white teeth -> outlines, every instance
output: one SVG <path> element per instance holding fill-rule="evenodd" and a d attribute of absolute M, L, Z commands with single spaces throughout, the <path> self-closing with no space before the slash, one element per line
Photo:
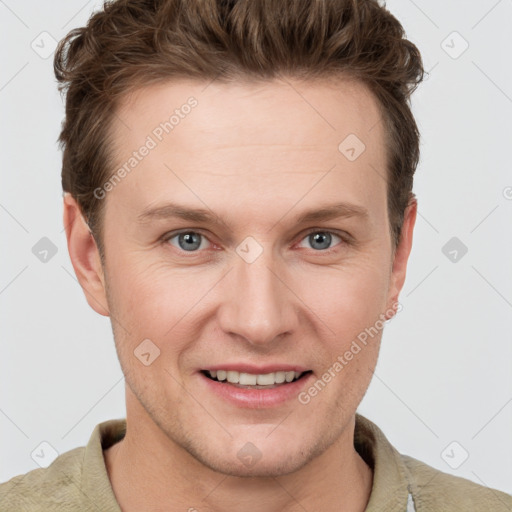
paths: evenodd
<path fill-rule="evenodd" d="M 257 375 L 245 373 L 240 373 L 239 376 L 239 383 L 242 385 L 256 385 L 257 383 Z"/>
<path fill-rule="evenodd" d="M 275 382 L 275 373 L 272 373 L 268 374 L 263 374 L 257 375 L 257 384 L 260 385 L 273 385 Z"/>
<path fill-rule="evenodd" d="M 256 385 L 262 386 L 280 384 L 285 382 L 289 383 L 298 378 L 301 374 L 301 372 L 288 371 L 290 372 L 281 371 L 265 374 L 252 374 L 228 370 L 230 371 L 220 370 L 213 370 L 208 372 L 210 376 L 220 381 L 226 381 L 230 383 L 243 385 L 247 386 Z"/>
<path fill-rule="evenodd" d="M 279 371 L 275 373 L 275 382 L 280 384 L 285 382 L 285 375 L 286 375 L 284 371 Z"/>
<path fill-rule="evenodd" d="M 238 372 L 234 371 L 227 371 L 227 381 L 231 383 L 239 383 L 239 379 L 240 375 Z"/>

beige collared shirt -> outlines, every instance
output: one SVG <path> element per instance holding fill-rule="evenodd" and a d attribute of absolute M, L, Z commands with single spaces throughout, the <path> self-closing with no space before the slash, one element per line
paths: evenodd
<path fill-rule="evenodd" d="M 437 470 L 411 457 L 401 454 L 392 446 L 378 426 L 357 413 L 354 440 L 354 447 L 373 470 L 373 486 L 366 512 L 467 512 L 471 511 L 486 512 L 512 512 L 512 496 L 507 494 Z M 0 485 L 0 512 L 30 512 L 43 511 L 76 512 L 80 511 L 103 512 L 121 512 L 110 483 L 104 460 L 103 451 L 124 437 L 126 430 L 126 419 L 104 421 L 96 426 L 86 446 L 73 449 L 60 455 L 46 468 L 39 468 L 15 477 Z"/>

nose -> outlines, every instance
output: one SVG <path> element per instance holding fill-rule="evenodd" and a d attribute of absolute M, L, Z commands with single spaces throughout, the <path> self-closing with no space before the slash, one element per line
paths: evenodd
<path fill-rule="evenodd" d="M 281 340 L 282 335 L 294 332 L 298 324 L 297 311 L 297 298 L 287 285 L 282 265 L 278 265 L 272 258 L 271 249 L 265 249 L 261 255 L 250 264 L 242 258 L 235 258 L 234 267 L 223 284 L 225 297 L 218 313 L 218 320 L 221 328 L 225 333 L 242 338 L 253 346 L 263 348 Z"/>

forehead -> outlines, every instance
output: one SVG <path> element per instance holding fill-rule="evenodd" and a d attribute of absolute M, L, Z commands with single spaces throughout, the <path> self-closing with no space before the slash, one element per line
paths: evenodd
<path fill-rule="evenodd" d="M 385 187 L 385 149 L 380 110 L 372 93 L 362 83 L 345 79 L 337 82 L 277 80 L 269 82 L 202 82 L 182 80 L 144 87 L 125 97 L 117 110 L 112 129 L 117 169 L 124 166 L 127 176 L 109 194 L 109 201 L 115 197 L 139 211 L 166 199 L 186 196 L 197 205 L 211 204 L 220 208 L 227 204 L 243 207 L 249 212 L 252 200 L 257 203 L 260 211 L 270 193 L 287 203 L 296 202 L 307 189 L 311 190 L 306 199 L 313 203 L 320 198 L 337 200 L 339 190 L 353 202 L 370 202 L 377 192 L 381 195 Z M 328 178 L 315 185 L 322 176 L 329 174 Z"/>
<path fill-rule="evenodd" d="M 381 135 L 380 111 L 375 97 L 363 83 L 345 78 L 299 81 L 288 79 L 253 82 L 200 82 L 192 80 L 171 81 L 140 88 L 122 98 L 113 123 L 113 133 L 123 140 L 122 149 L 129 143 L 136 146 L 141 135 L 152 134 L 154 138 L 179 143 L 186 137 L 188 146 L 195 141 L 201 148 L 205 142 L 241 142 L 242 136 L 251 135 L 258 138 L 253 142 L 270 146 L 285 144 L 317 145 L 322 142 L 327 144 L 351 133 L 357 134 L 365 143 L 378 142 Z M 162 127 L 166 122 L 173 126 Z M 183 122 L 190 117 L 192 121 Z M 192 130 L 194 137 L 189 137 Z"/>

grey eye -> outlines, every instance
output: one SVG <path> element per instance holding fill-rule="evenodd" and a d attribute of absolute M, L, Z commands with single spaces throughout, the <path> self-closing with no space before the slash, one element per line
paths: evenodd
<path fill-rule="evenodd" d="M 328 233 L 317 233 L 309 235 L 309 240 L 314 249 L 317 243 L 319 245 L 315 248 L 321 249 L 325 249 L 329 247 L 331 242 L 332 236 Z"/>
<path fill-rule="evenodd" d="M 200 233 L 192 232 L 185 232 L 179 233 L 171 238 L 169 238 L 169 242 L 173 245 L 172 240 L 177 239 L 179 248 L 183 250 L 188 252 L 195 251 L 200 248 L 203 237 Z"/>
<path fill-rule="evenodd" d="M 333 236 L 341 241 L 342 239 L 338 235 L 329 232 L 317 231 L 318 232 L 313 232 L 306 236 L 303 240 L 307 240 L 310 245 L 313 249 L 321 251 L 327 249 L 331 248 L 331 244 L 333 241 Z"/>

